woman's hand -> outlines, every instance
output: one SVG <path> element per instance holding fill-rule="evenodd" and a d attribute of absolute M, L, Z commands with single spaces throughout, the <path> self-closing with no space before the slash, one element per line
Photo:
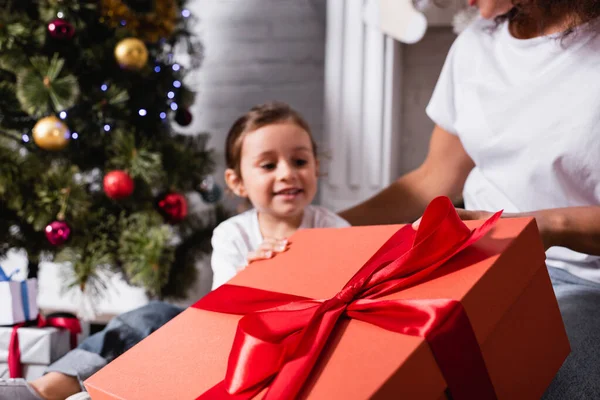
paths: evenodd
<path fill-rule="evenodd" d="M 553 231 L 549 228 L 553 225 L 550 222 L 551 213 L 546 212 L 534 212 L 530 213 L 503 213 L 502 218 L 532 217 L 535 218 L 544 246 L 546 250 L 555 245 Z M 463 220 L 485 220 L 491 217 L 494 213 L 486 211 L 465 210 L 458 208 L 456 210 L 459 216 Z M 412 224 L 413 229 L 418 229 L 421 219 L 420 218 Z"/>
<path fill-rule="evenodd" d="M 251 262 L 267 259 L 273 258 L 276 254 L 285 251 L 288 247 L 288 243 L 287 239 L 265 238 L 262 244 L 255 251 L 248 253 L 247 260 L 248 264 L 253 263 Z"/>

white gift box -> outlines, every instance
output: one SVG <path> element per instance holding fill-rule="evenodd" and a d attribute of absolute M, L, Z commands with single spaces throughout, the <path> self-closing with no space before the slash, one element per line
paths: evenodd
<path fill-rule="evenodd" d="M 9 280 L 0 282 L 0 325 L 14 325 L 26 321 L 26 313 L 24 309 L 25 304 L 28 308 L 28 320 L 35 320 L 38 316 L 37 293 L 37 278 L 27 279 L 24 284 L 20 281 Z M 26 286 L 26 294 L 22 294 L 22 285 Z"/>
<path fill-rule="evenodd" d="M 66 354 L 70 349 L 70 333 L 68 330 L 51 327 L 40 328 L 34 327 L 23 327 L 18 329 L 19 347 L 21 356 L 20 360 L 23 368 L 23 377 L 28 380 L 35 379 L 43 374 L 46 367 Z M 12 331 L 12 327 L 0 327 L 0 378 L 8 378 L 8 350 Z"/>

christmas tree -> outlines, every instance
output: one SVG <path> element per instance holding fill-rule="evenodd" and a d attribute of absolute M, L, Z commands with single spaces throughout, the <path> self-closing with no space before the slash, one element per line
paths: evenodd
<path fill-rule="evenodd" d="M 22 249 L 27 252 L 29 276 L 36 276 L 40 260 L 52 260 L 70 266 L 73 273 L 65 285 L 94 295 L 103 293 L 105 271 L 119 271 L 131 285 L 143 286 L 152 297 L 183 297 L 190 284 L 194 282 L 198 258 L 208 251 L 211 231 L 218 218 L 207 219 L 205 213 L 188 213 L 187 197 L 198 192 L 206 202 L 215 202 L 219 187 L 209 183 L 213 164 L 211 152 L 206 149 L 207 134 L 189 135 L 176 134 L 177 126 L 189 125 L 192 117 L 188 109 L 193 101 L 193 94 L 184 84 L 184 74 L 200 65 L 202 45 L 189 31 L 193 18 L 182 0 L 13 0 L 0 0 L 0 257 L 10 249 Z M 186 54 L 186 66 L 174 61 L 174 54 Z"/>

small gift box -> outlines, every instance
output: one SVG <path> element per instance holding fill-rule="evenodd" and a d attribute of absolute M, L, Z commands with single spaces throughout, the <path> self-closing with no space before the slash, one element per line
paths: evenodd
<path fill-rule="evenodd" d="M 427 208 L 417 233 L 409 226 L 387 226 L 302 230 L 293 235 L 289 251 L 250 266 L 84 382 L 93 400 L 193 399 L 292 399 L 299 398 L 322 399 L 527 399 L 540 398 L 571 350 L 546 267 L 543 247 L 534 219 L 499 219 L 498 213 L 488 221 L 461 222 L 448 198 L 438 198 Z"/>
<path fill-rule="evenodd" d="M 71 349 L 70 332 L 66 330 L 52 327 L 41 328 L 33 327 L 22 327 L 16 329 L 18 337 L 18 345 L 20 356 L 20 362 L 22 366 L 22 377 L 28 380 L 32 380 L 42 376 L 46 367 L 64 355 Z M 12 345 L 11 340 L 13 328 L 0 328 L 0 378 L 13 378 L 10 373 L 9 366 L 9 353 Z"/>
<path fill-rule="evenodd" d="M 36 319 L 38 315 L 37 294 L 37 280 L 34 278 L 21 281 L 16 281 L 12 279 L 12 274 L 8 276 L 0 266 L 0 325 L 9 326 Z"/>
<path fill-rule="evenodd" d="M 39 314 L 36 321 L 18 324 L 11 327 L 0 327 L 0 378 L 23 378 L 30 380 L 42 376 L 46 367 L 63 356 L 77 345 L 77 336 L 81 331 L 81 325 L 77 318 L 70 316 L 62 316 L 58 313 L 45 317 Z"/>

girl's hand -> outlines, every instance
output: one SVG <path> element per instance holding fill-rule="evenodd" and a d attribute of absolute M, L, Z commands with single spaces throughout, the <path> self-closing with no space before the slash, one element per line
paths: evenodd
<path fill-rule="evenodd" d="M 255 251 L 248 253 L 247 260 L 248 264 L 253 263 L 251 262 L 273 258 L 276 254 L 287 250 L 288 241 L 285 239 L 265 238 L 262 244 Z"/>
<path fill-rule="evenodd" d="M 551 228 L 550 230 L 551 224 L 548 220 L 548 214 L 543 212 L 534 212 L 532 213 L 503 213 L 501 218 L 531 217 L 535 218 L 545 249 L 546 250 L 555 245 Z M 457 208 L 456 211 L 462 220 L 485 220 L 491 217 L 495 213 L 484 211 L 480 211 L 466 210 Z M 420 218 L 412 224 L 413 229 L 417 230 L 421 220 Z"/>

